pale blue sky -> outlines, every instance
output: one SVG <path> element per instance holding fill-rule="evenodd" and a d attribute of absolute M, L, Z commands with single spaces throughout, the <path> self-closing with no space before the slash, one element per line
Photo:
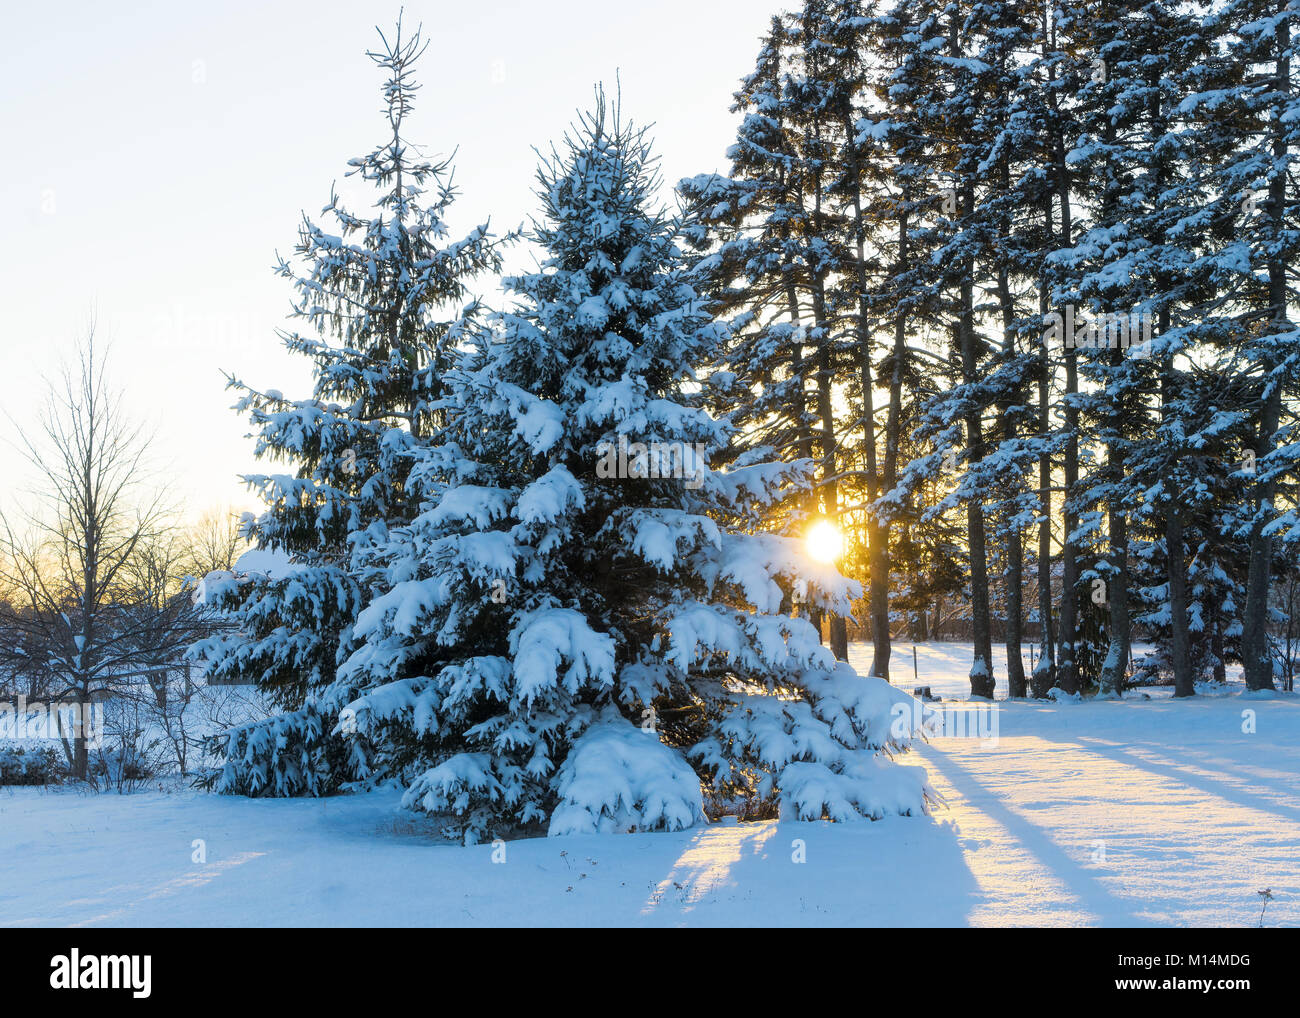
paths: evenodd
<path fill-rule="evenodd" d="M 391 23 L 399 3 L 309 2 L 12 4 L 6 11 L 6 56 L 0 63 L 0 132 L 8 158 L 0 163 L 6 223 L 0 254 L 4 410 L 22 423 L 30 419 L 44 385 L 94 315 L 101 339 L 111 340 L 114 375 L 142 417 L 158 425 L 157 458 L 194 514 L 223 503 L 252 507 L 235 475 L 254 468 L 244 420 L 228 409 L 234 396 L 223 389 L 222 369 L 293 396 L 308 396 L 306 369 L 281 351 L 273 331 L 283 320 L 291 293 L 271 271 L 275 250 L 291 251 L 301 209 L 316 214 L 347 162 L 381 140 L 380 73 L 363 54 L 375 40 L 373 25 Z M 664 0 L 648 4 L 571 0 L 543 3 L 407 1 L 405 22 L 422 22 L 432 44 L 420 66 L 421 92 L 409 136 L 434 155 L 459 147 L 456 176 L 463 192 L 452 225 L 464 228 L 488 215 L 503 230 L 532 214 L 533 147 L 557 138 L 597 81 L 621 77 L 624 112 L 637 122 L 652 122 L 665 180 L 725 168 L 724 152 L 734 133 L 730 94 L 753 63 L 758 39 L 778 5 L 756 0 Z M 14 428 L 0 415 L 0 503 L 25 472 L 10 446 Z"/>

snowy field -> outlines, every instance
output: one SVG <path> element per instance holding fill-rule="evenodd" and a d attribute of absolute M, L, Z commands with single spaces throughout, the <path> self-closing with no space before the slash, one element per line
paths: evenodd
<path fill-rule="evenodd" d="M 931 818 L 895 818 L 855 824 L 723 823 L 684 833 L 535 839 L 494 847 L 457 848 L 433 839 L 430 821 L 398 810 L 396 792 L 317 800 L 249 800 L 184 791 L 92 796 L 66 790 L 0 789 L 0 925 L 812 925 L 1256 925 L 1263 887 L 1273 891 L 1264 924 L 1300 926 L 1300 697 L 1246 698 L 1237 688 L 1177 704 L 1162 691 L 1124 701 L 1050 705 L 999 703 L 996 738 L 935 738 L 905 762 L 923 763 L 946 802 Z M 940 644 L 919 647 L 920 680 L 941 697 L 964 698 L 970 645 Z M 913 688 L 910 644 L 895 649 L 896 683 Z M 865 669 L 870 649 L 854 646 L 854 663 Z"/>

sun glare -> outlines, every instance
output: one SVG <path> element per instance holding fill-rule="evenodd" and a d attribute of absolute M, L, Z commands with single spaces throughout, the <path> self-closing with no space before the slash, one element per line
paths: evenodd
<path fill-rule="evenodd" d="M 828 520 L 820 520 L 811 527 L 806 535 L 807 549 L 812 558 L 824 562 L 833 562 L 841 556 L 843 549 L 843 537 L 839 529 Z"/>

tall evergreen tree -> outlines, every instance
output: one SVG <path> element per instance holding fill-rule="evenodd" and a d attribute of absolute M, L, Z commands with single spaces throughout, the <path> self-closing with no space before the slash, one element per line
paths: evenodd
<path fill-rule="evenodd" d="M 450 243 L 445 216 L 456 195 L 447 162 L 428 162 L 403 134 L 418 88 L 412 69 L 426 47 L 419 30 L 407 34 L 400 23 L 369 56 L 382 71 L 388 133 L 375 149 L 349 163 L 348 175 L 378 190 L 375 214 L 353 214 L 333 192 L 322 213 L 332 221 L 327 228 L 304 216 L 294 261 L 281 260 L 277 270 L 297 291 L 291 314 L 305 330 L 280 333 L 286 349 L 312 361 L 314 381 L 311 397 L 296 400 L 231 379 L 257 433 L 256 456 L 292 466 L 292 470 L 245 478 L 266 504 L 265 512 L 247 522 L 245 534 L 263 548 L 293 561 L 289 575 L 214 578 L 205 586 L 209 602 L 230 614 L 230 631 L 195 647 L 214 679 L 255 683 L 288 712 L 269 724 L 234 730 L 229 736 L 227 758 L 242 763 L 225 777 L 225 785 L 249 792 L 316 793 L 335 786 L 343 769 L 326 761 L 360 753 L 351 766 L 366 770 L 360 745 L 330 737 L 319 696 L 335 682 L 337 665 L 352 651 L 352 623 L 377 579 L 367 557 L 389 527 L 409 521 L 418 509 L 407 482 L 414 449 L 441 424 L 442 377 L 460 331 L 478 309 L 473 301 L 463 308 L 474 276 L 499 269 L 499 246 L 485 225 Z"/>
<path fill-rule="evenodd" d="M 757 797 L 793 817 L 845 819 L 924 810 L 926 787 L 919 773 L 885 767 L 879 751 L 906 741 L 911 731 L 890 715 L 911 699 L 834 661 L 807 622 L 790 616 L 796 594 L 820 609 L 844 613 L 857 585 L 805 559 L 801 541 L 758 531 L 766 509 L 804 475 L 799 465 L 733 461 L 727 471 L 713 470 L 731 430 L 704 410 L 709 383 L 694 366 L 713 362 L 726 333 L 695 289 L 681 239 L 689 224 L 655 207 L 658 181 L 645 132 L 624 124 L 602 95 L 537 174 L 542 211 L 530 234 L 544 255 L 540 270 L 506 280 L 517 302 L 477 334 L 452 377 L 444 437 L 419 448 L 410 486 L 421 495 L 421 515 L 390 534 L 386 555 L 390 586 L 366 606 L 354 628 L 360 644 L 340 671 L 340 687 L 360 691 L 341 711 L 355 720 L 359 738 L 402 752 L 407 806 L 450 817 L 452 831 L 469 841 L 545 823 L 550 833 L 687 827 L 703 819 L 702 779 L 717 795 Z"/>
<path fill-rule="evenodd" d="M 1300 334 L 1290 316 L 1297 254 L 1300 249 L 1300 207 L 1289 183 L 1300 149 L 1300 92 L 1296 80 L 1296 8 L 1286 0 L 1232 0 L 1221 8 L 1217 21 L 1226 46 L 1223 56 L 1236 70 L 1236 80 L 1225 93 L 1201 98 L 1219 112 L 1232 114 L 1241 139 L 1237 151 L 1218 168 L 1214 182 L 1226 192 L 1243 195 L 1237 241 L 1224 253 L 1237 260 L 1238 271 L 1229 291 L 1237 303 L 1237 335 L 1252 383 L 1253 430 L 1251 486 L 1240 518 L 1249 542 L 1241 653 L 1248 688 L 1273 689 L 1273 664 L 1268 631 L 1270 588 L 1277 570 L 1276 551 L 1280 539 L 1293 550 L 1298 540 L 1294 497 L 1288 510 L 1280 499 L 1285 480 L 1293 485 L 1300 463 L 1294 400 L 1300 368 Z"/>

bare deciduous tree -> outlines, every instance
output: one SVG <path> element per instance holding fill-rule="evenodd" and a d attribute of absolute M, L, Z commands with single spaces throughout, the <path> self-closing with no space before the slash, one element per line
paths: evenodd
<path fill-rule="evenodd" d="M 164 624 L 175 609 L 166 591 L 138 582 L 151 571 L 141 553 L 167 531 L 167 511 L 161 491 L 151 488 L 146 463 L 150 437 L 142 424 L 130 419 L 122 393 L 110 387 L 92 326 L 73 361 L 51 385 L 34 430 L 17 427 L 19 443 L 36 472 L 38 483 L 16 516 L 0 516 L 0 580 L 9 595 L 0 607 L 0 625 L 14 637 L 1 651 L 10 664 L 44 672 L 49 700 L 83 706 L 113 690 L 120 677 L 175 655 L 190 638 L 184 627 Z M 76 723 L 63 737 L 73 776 L 85 779 L 88 765 L 87 726 Z"/>
<path fill-rule="evenodd" d="M 188 534 L 187 567 L 193 577 L 200 579 L 211 571 L 231 571 L 241 554 L 251 546 L 241 534 L 239 514 L 232 509 L 226 508 L 221 510 L 210 510 L 202 515 Z"/>

